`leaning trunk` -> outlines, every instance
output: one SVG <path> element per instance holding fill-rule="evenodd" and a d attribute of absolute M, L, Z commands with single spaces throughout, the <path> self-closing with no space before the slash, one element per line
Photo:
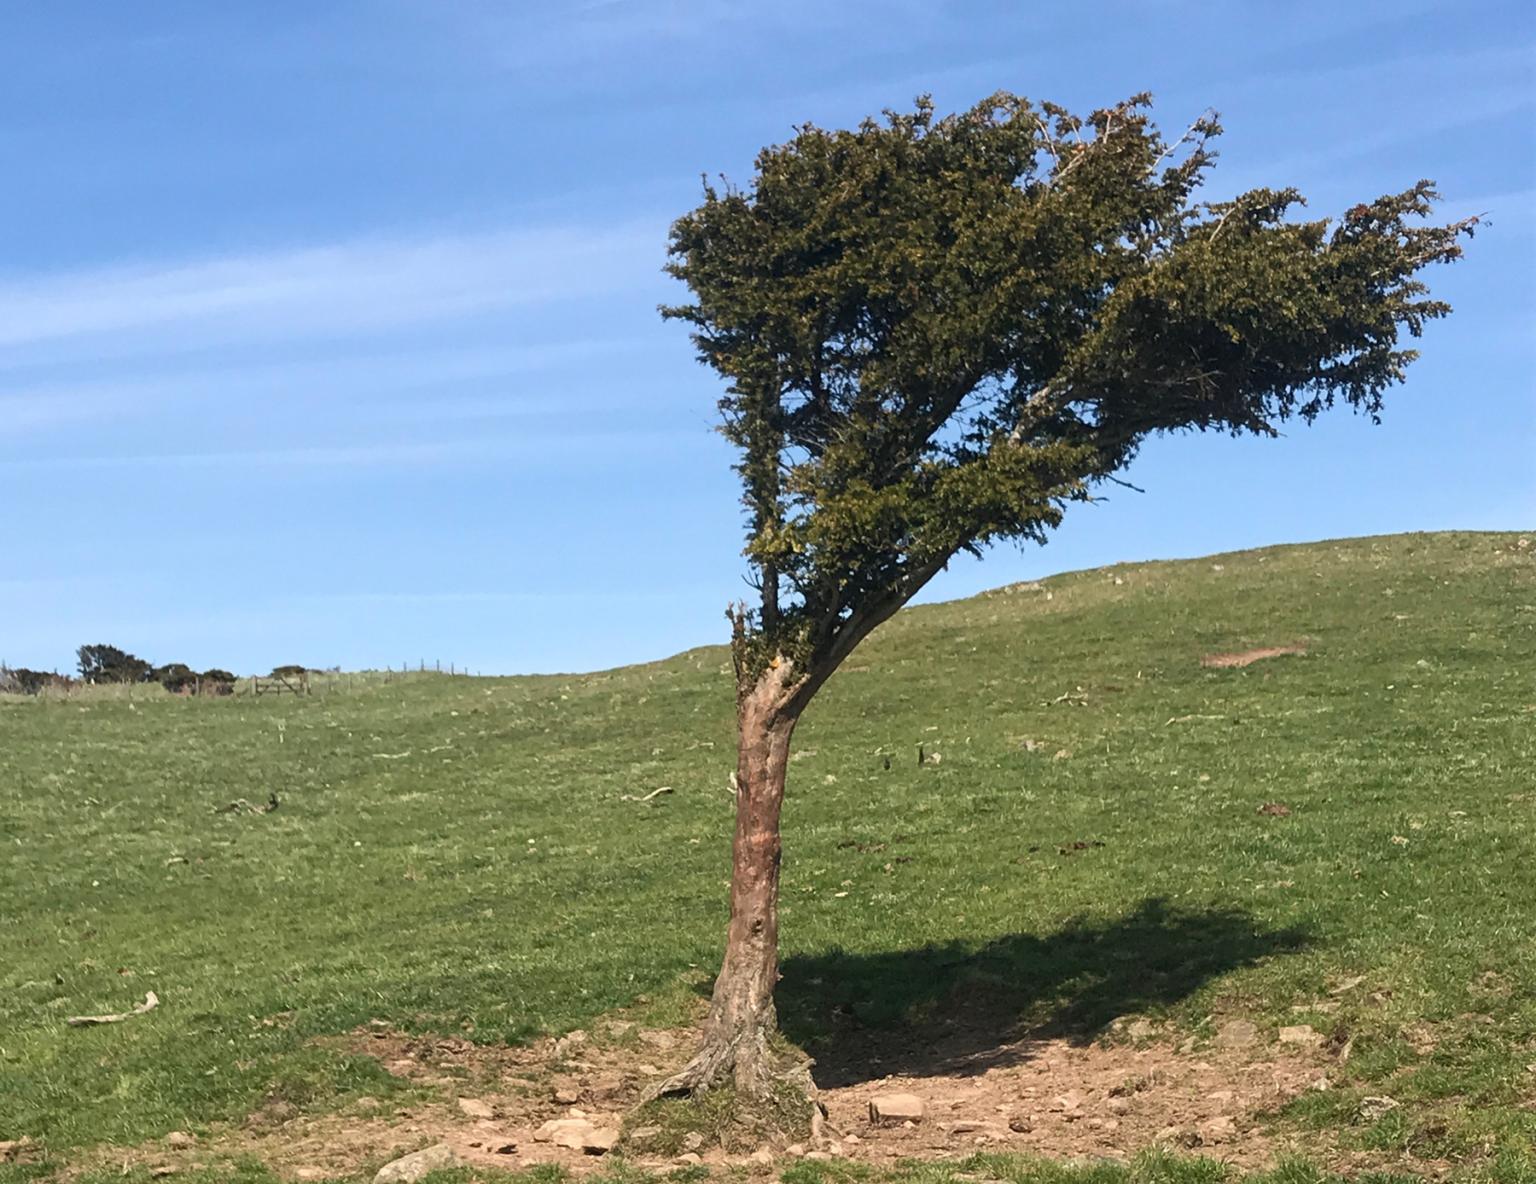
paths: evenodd
<path fill-rule="evenodd" d="M 693 1093 L 728 1084 L 752 1097 L 764 1097 L 784 1074 L 771 1052 L 769 1039 L 777 1029 L 773 995 L 778 976 L 778 899 L 781 856 L 780 821 L 791 737 L 797 717 L 786 708 L 782 680 L 771 671 L 739 700 L 735 822 L 728 936 L 723 963 L 715 984 L 700 1050 L 691 1062 L 656 1092 L 664 1094 Z"/>

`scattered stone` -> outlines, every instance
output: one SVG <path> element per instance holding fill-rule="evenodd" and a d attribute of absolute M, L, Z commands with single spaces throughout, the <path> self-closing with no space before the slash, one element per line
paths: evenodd
<path fill-rule="evenodd" d="M 822 1161 L 831 1160 L 833 1157 L 830 1152 L 821 1150 L 811 1150 L 806 1153 L 804 1158 L 808 1160 L 817 1160 Z"/>
<path fill-rule="evenodd" d="M 1358 1110 L 1360 1117 L 1366 1121 L 1374 1121 L 1399 1107 L 1400 1103 L 1389 1096 L 1367 1096 L 1361 1099 Z"/>
<path fill-rule="evenodd" d="M 1309 1046 L 1321 1043 L 1324 1037 L 1309 1025 L 1299 1025 L 1280 1027 L 1278 1034 L 1279 1043 L 1286 1044 Z"/>
<path fill-rule="evenodd" d="M 860 1136 L 854 1133 L 849 1133 L 843 1137 L 845 1143 L 856 1145 L 863 1141 Z M 1536 1072 L 1536 1067 L 1530 1071 Z"/>
<path fill-rule="evenodd" d="M 495 1115 L 494 1107 L 485 1102 L 477 1099 L 460 1097 L 457 1103 L 460 1110 L 467 1117 L 478 1119 L 492 1119 Z"/>
<path fill-rule="evenodd" d="M 692 1152 L 686 1152 L 679 1155 L 673 1159 L 672 1163 L 677 1166 L 685 1167 L 698 1166 L 702 1164 L 702 1158 L 699 1154 Z"/>
<path fill-rule="evenodd" d="M 603 1155 L 613 1150 L 619 1140 L 619 1132 L 616 1128 L 593 1128 L 586 1136 L 580 1148 L 586 1155 Z"/>
<path fill-rule="evenodd" d="M 1224 1143 L 1236 1135 L 1236 1123 L 1234 1117 L 1227 1115 L 1219 1115 L 1201 1123 L 1198 1131 L 1201 1143 L 1210 1145 Z"/>
<path fill-rule="evenodd" d="M 686 1134 L 682 1140 L 682 1144 L 685 1150 L 694 1151 L 699 1151 L 704 1145 L 705 1139 L 701 1132 L 691 1131 Z"/>
<path fill-rule="evenodd" d="M 1241 1048 L 1250 1046 L 1257 1042 L 1259 1035 L 1258 1027 L 1250 1021 L 1238 1019 L 1227 1022 L 1217 1031 L 1216 1040 L 1217 1044 L 1225 1048 Z"/>
<path fill-rule="evenodd" d="M 579 1103 L 581 1096 L 580 1090 L 570 1086 L 557 1086 L 552 1093 L 553 1100 L 558 1104 L 570 1106 Z"/>
<path fill-rule="evenodd" d="M 1052 1108 L 1071 1116 L 1078 1114 L 1081 1110 L 1086 1098 L 1079 1090 L 1072 1089 L 1054 1099 Z"/>
<path fill-rule="evenodd" d="M 1106 1103 L 1106 1109 L 1111 1113 L 1117 1115 L 1126 1115 L 1132 1110 L 1132 1103 L 1128 1097 L 1116 1096 L 1108 1099 Z"/>
<path fill-rule="evenodd" d="M 194 1146 L 198 1140 L 192 1134 L 182 1131 L 174 1131 L 169 1133 L 163 1138 L 167 1147 L 177 1150 L 185 1150 Z"/>
<path fill-rule="evenodd" d="M 637 1142 L 643 1142 L 653 1138 L 660 1134 L 662 1129 L 659 1125 L 647 1125 L 635 1128 L 630 1133 L 630 1138 Z"/>
<path fill-rule="evenodd" d="M 1016 1133 L 1028 1133 L 1033 1130 L 1033 1124 L 1028 1118 L 1021 1116 L 1011 1117 L 1008 1123 L 1009 1129 Z"/>
<path fill-rule="evenodd" d="M 1332 1088 L 1332 1082 L 1325 1073 L 1309 1083 L 1308 1089 L 1313 1091 L 1324 1092 Z"/>
<path fill-rule="evenodd" d="M 1338 1011 L 1340 1004 L 1335 999 L 1304 1004 L 1292 1005 L 1291 1010 L 1293 1014 L 1317 1013 L 1322 1014 L 1332 1014 Z"/>
<path fill-rule="evenodd" d="M 374 1184 L 414 1184 L 432 1172 L 452 1166 L 457 1161 L 453 1152 L 446 1144 L 441 1143 L 393 1160 L 380 1168 L 374 1178 Z"/>
<path fill-rule="evenodd" d="M 576 1029 L 556 1040 L 553 1046 L 553 1053 L 556 1058 L 567 1057 L 587 1042 L 587 1035 L 584 1030 Z"/>
<path fill-rule="evenodd" d="M 796 1158 L 805 1156 L 806 1149 L 803 1144 L 796 1143 L 789 1146 L 786 1150 L 786 1154 Z"/>
<path fill-rule="evenodd" d="M 926 1111 L 925 1104 L 921 1098 L 911 1093 L 890 1093 L 873 1096 L 869 1102 L 869 1117 L 871 1122 L 877 1124 L 900 1124 L 906 1122 L 921 1123 Z"/>
<path fill-rule="evenodd" d="M 952 1135 L 962 1135 L 973 1134 L 980 1135 L 990 1138 L 1001 1138 L 1001 1131 L 996 1125 L 985 1121 L 967 1120 L 961 1120 L 948 1126 L 948 1133 Z"/>

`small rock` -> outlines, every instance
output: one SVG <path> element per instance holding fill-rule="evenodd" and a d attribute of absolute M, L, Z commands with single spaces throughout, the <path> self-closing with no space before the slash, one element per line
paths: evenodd
<path fill-rule="evenodd" d="M 1367 1096 L 1361 1099 L 1359 1106 L 1359 1113 L 1362 1120 L 1373 1121 L 1398 1108 L 1400 1103 L 1389 1096 Z"/>
<path fill-rule="evenodd" d="M 18 1139 L 0 1141 L 0 1163 L 18 1160 L 26 1153 L 33 1148 L 34 1144 L 30 1137 L 24 1136 Z"/>
<path fill-rule="evenodd" d="M 1256 1025 L 1250 1021 L 1238 1019 L 1227 1022 L 1219 1030 L 1216 1036 L 1216 1042 L 1224 1048 L 1239 1048 L 1253 1045 L 1258 1039 L 1259 1031 Z"/>
<path fill-rule="evenodd" d="M 1324 1092 L 1332 1088 L 1332 1082 L 1325 1073 L 1309 1083 L 1308 1089 L 1319 1092 Z"/>
<path fill-rule="evenodd" d="M 822 1161 L 831 1160 L 833 1157 L 829 1152 L 821 1150 L 811 1150 L 806 1153 L 804 1158 L 808 1160 L 817 1160 Z"/>
<path fill-rule="evenodd" d="M 849 1144 L 857 1145 L 863 1141 L 860 1136 L 854 1133 L 849 1133 L 843 1137 L 844 1141 Z M 1536 1068 L 1531 1071 L 1536 1072 Z"/>
<path fill-rule="evenodd" d="M 1115 1096 L 1108 1099 L 1106 1103 L 1106 1109 L 1111 1113 L 1117 1115 L 1124 1115 L 1129 1113 L 1133 1107 L 1129 1098 L 1122 1096 Z"/>
<path fill-rule="evenodd" d="M 579 1103 L 581 1096 L 579 1089 L 569 1086 L 558 1086 L 552 1092 L 553 1099 L 557 1104 L 571 1106 Z"/>
<path fill-rule="evenodd" d="M 1011 1117 L 1008 1123 L 1009 1129 L 1016 1133 L 1028 1133 L 1033 1130 L 1033 1124 L 1028 1118 L 1021 1116 Z"/>
<path fill-rule="evenodd" d="M 1053 1109 L 1071 1115 L 1075 1114 L 1080 1111 L 1086 1099 L 1080 1091 L 1073 1089 L 1055 1098 L 1053 1102 Z"/>
<path fill-rule="evenodd" d="M 614 1128 L 603 1127 L 591 1129 L 586 1135 L 581 1145 L 580 1150 L 589 1155 L 601 1155 L 612 1151 L 619 1139 L 619 1131 Z"/>
<path fill-rule="evenodd" d="M 994 1138 L 999 1137 L 1001 1133 L 994 1124 L 982 1121 L 970 1120 L 962 1120 L 949 1125 L 948 1132 L 952 1135 L 978 1134 Z"/>
<path fill-rule="evenodd" d="M 890 1093 L 876 1095 L 869 1100 L 869 1120 L 876 1124 L 900 1124 L 906 1122 L 921 1122 L 927 1110 L 921 1098 L 911 1093 Z"/>
<path fill-rule="evenodd" d="M 1225 1142 L 1232 1138 L 1236 1133 L 1236 1123 L 1234 1118 L 1228 1115 L 1220 1115 L 1207 1120 L 1199 1125 L 1199 1133 L 1201 1144 L 1217 1144 Z"/>
<path fill-rule="evenodd" d="M 462 1113 L 468 1117 L 479 1119 L 492 1119 L 495 1114 L 494 1108 L 485 1102 L 477 1099 L 461 1097 L 458 1100 L 458 1106 Z"/>
<path fill-rule="evenodd" d="M 554 1056 L 558 1058 L 566 1057 L 585 1044 L 587 1040 L 587 1034 L 582 1030 L 577 1029 L 554 1041 L 553 1050 Z"/>
<path fill-rule="evenodd" d="M 182 1131 L 174 1131 L 167 1134 L 164 1138 L 165 1145 L 171 1149 L 184 1150 L 193 1147 L 197 1141 L 192 1134 Z"/>
<path fill-rule="evenodd" d="M 801 1157 L 805 1155 L 806 1149 L 803 1144 L 796 1143 L 789 1146 L 786 1150 L 786 1154 L 792 1157 Z"/>
<path fill-rule="evenodd" d="M 675 1157 L 672 1161 L 674 1165 L 686 1167 L 702 1165 L 702 1156 L 694 1152 L 686 1152 Z"/>
<path fill-rule="evenodd" d="M 455 1162 L 454 1152 L 447 1145 L 440 1143 L 394 1160 L 380 1168 L 374 1178 L 374 1184 L 414 1184 L 432 1172 L 452 1166 Z"/>
<path fill-rule="evenodd" d="M 1305 1024 L 1283 1027 L 1279 1028 L 1278 1037 L 1279 1041 L 1284 1044 L 1301 1045 L 1314 1045 L 1322 1042 L 1323 1036 L 1310 1026 Z"/>
<path fill-rule="evenodd" d="M 694 1151 L 698 1151 L 703 1147 L 705 1140 L 703 1135 L 699 1132 L 695 1131 L 691 1131 L 684 1136 L 682 1143 L 685 1150 Z"/>
<path fill-rule="evenodd" d="M 653 1138 L 660 1134 L 662 1128 L 658 1125 L 647 1125 L 635 1128 L 630 1133 L 630 1137 L 633 1141 L 642 1142 Z"/>

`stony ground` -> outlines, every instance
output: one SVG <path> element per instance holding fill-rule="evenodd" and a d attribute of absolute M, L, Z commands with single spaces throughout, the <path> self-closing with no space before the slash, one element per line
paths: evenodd
<path fill-rule="evenodd" d="M 1270 1030 L 1239 1018 L 1211 1025 L 1212 1036 L 1172 1042 L 1151 1020 L 1127 1018 L 1104 1040 L 1084 1044 L 1061 1038 L 1031 1038 L 976 1054 L 947 1055 L 942 1044 L 927 1051 L 937 1069 L 922 1075 L 879 1076 L 821 1091 L 828 1118 L 818 1137 L 806 1145 L 761 1147 L 754 1154 L 730 1154 L 700 1133 L 681 1156 L 630 1155 L 630 1161 L 651 1169 L 701 1164 L 767 1171 L 799 1156 L 885 1165 L 912 1158 L 955 1158 L 983 1150 L 1019 1151 L 1064 1158 L 1128 1160 L 1152 1146 L 1191 1151 L 1242 1168 L 1267 1168 L 1292 1152 L 1319 1154 L 1321 1143 L 1275 1132 L 1267 1119 L 1299 1094 L 1326 1090 L 1350 1050 L 1330 1045 L 1305 1022 Z M 334 1041 L 338 1046 L 373 1058 L 407 1086 L 401 1103 L 362 1097 L 341 1113 L 306 1115 L 279 1101 L 197 1139 L 179 1133 L 140 1147 L 101 1149 L 88 1166 L 146 1166 L 161 1176 L 252 1156 L 286 1179 L 305 1181 L 351 1176 L 427 1148 L 439 1149 L 422 1164 L 512 1169 L 551 1164 L 578 1174 L 603 1168 L 624 1117 L 649 1084 L 681 1065 L 696 1035 L 692 1029 L 655 1030 L 618 1017 L 565 1037 L 515 1048 L 482 1046 L 456 1037 L 408 1037 L 380 1022 Z M 1329 1153 L 1337 1166 L 1370 1166 L 1373 1157 Z M 871 1117 L 893 1096 L 896 1118 L 883 1121 Z M 914 1097 L 918 1113 L 904 1119 Z"/>

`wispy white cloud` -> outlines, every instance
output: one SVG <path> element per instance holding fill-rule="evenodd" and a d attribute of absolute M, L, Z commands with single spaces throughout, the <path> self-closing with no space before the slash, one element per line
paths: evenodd
<path fill-rule="evenodd" d="M 375 466 L 423 466 L 491 460 L 516 459 L 528 464 L 539 462 L 561 463 L 573 456 L 589 459 L 604 452 L 617 457 L 638 456 L 652 459 L 662 451 L 710 442 L 713 434 L 701 428 L 697 431 L 606 431 L 562 432 L 558 435 L 478 436 L 415 442 L 386 441 L 381 443 L 313 445 L 259 449 L 0 458 L 0 470 L 77 470 L 189 468 L 246 471 L 253 467 L 323 471 Z"/>
<path fill-rule="evenodd" d="M 322 246 L 182 261 L 116 266 L 62 274 L 0 275 L 0 348 L 68 340 L 125 338 L 131 348 L 165 348 L 169 335 L 182 335 L 191 346 L 349 335 L 425 325 L 495 310 L 637 289 L 658 283 L 667 227 L 659 219 L 600 229 L 561 227 L 419 238 L 367 239 Z"/>
<path fill-rule="evenodd" d="M 571 405 L 569 390 L 548 394 L 519 383 L 500 396 L 418 398 L 420 391 L 447 392 L 459 385 L 568 369 L 599 359 L 642 349 L 649 343 L 639 338 L 576 339 L 534 344 L 404 350 L 380 347 L 319 358 L 254 364 L 244 361 L 192 368 L 168 366 L 159 358 L 130 374 L 8 386 L 0 364 L 0 439 L 75 424 L 157 414 L 172 408 L 238 406 L 258 400 L 269 407 L 275 398 L 312 403 L 365 404 L 369 418 L 407 421 L 513 417 L 538 414 Z"/>

